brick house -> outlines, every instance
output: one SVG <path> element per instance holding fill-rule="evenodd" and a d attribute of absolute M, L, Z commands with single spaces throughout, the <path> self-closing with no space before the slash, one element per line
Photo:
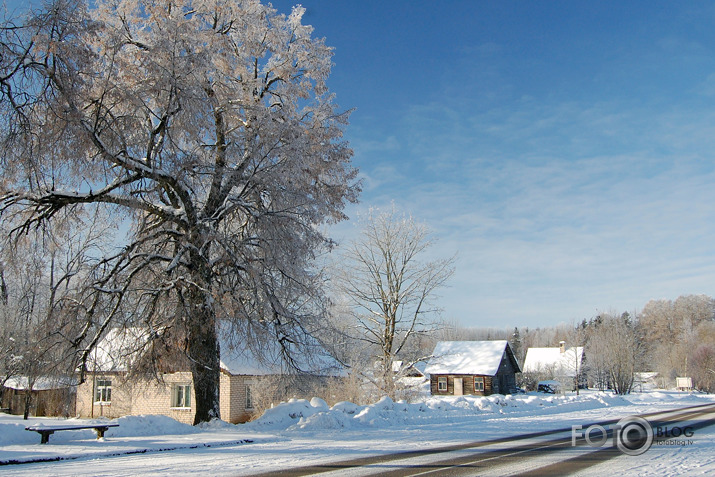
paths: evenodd
<path fill-rule="evenodd" d="M 436 347 L 425 371 L 430 377 L 430 389 L 432 395 L 488 395 L 496 393 L 505 394 L 511 393 L 516 387 L 516 374 L 521 370 L 508 342 L 504 340 L 497 341 L 445 341 L 437 343 Z"/>
<path fill-rule="evenodd" d="M 191 372 L 178 372 L 162 374 L 161 381 L 150 379 L 129 379 L 126 372 L 118 371 L 92 372 L 84 383 L 78 386 L 76 397 L 76 412 L 81 417 L 94 417 L 103 416 L 114 418 L 129 415 L 152 414 L 166 415 L 184 423 L 193 424 L 195 412 L 195 398 Z M 233 423 L 240 423 L 249 420 L 254 411 L 252 396 L 253 388 L 264 378 L 261 376 L 235 375 L 222 368 L 220 379 L 220 405 L 222 420 Z"/>
<path fill-rule="evenodd" d="M 130 364 L 137 357 L 138 349 L 145 349 L 146 336 L 135 329 L 110 331 L 105 339 L 97 346 L 85 382 L 77 386 L 76 403 L 76 413 L 82 417 L 94 417 L 103 416 L 114 418 L 127 415 L 156 414 L 165 415 L 192 425 L 195 413 L 195 396 L 191 374 L 186 366 L 185 357 L 174 356 L 170 359 L 164 358 L 160 367 L 166 371 L 157 376 L 129 374 Z M 231 345 L 221 344 L 220 403 L 221 418 L 226 422 L 239 423 L 248 421 L 256 411 L 266 406 L 265 399 L 272 402 L 292 396 L 315 383 L 321 377 L 283 373 L 280 365 L 274 366 L 233 351 Z"/>

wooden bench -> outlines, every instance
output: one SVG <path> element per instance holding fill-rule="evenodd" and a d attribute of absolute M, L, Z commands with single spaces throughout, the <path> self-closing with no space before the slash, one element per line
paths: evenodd
<path fill-rule="evenodd" d="M 46 444 L 49 440 L 49 436 L 58 431 L 72 430 L 93 429 L 97 432 L 97 439 L 103 438 L 106 431 L 111 427 L 118 427 L 120 424 L 112 423 L 108 423 L 106 424 L 71 425 L 54 427 L 36 426 L 31 426 L 24 428 L 28 431 L 33 431 L 41 434 L 41 444 Z"/>

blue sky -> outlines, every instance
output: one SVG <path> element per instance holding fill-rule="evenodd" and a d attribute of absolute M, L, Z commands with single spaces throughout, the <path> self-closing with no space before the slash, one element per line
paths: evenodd
<path fill-rule="evenodd" d="M 388 207 L 391 202 L 431 225 L 439 238 L 436 255 L 458 254 L 456 273 L 440 297 L 445 316 L 468 326 L 544 326 L 590 318 L 603 311 L 635 311 L 653 298 L 673 299 L 682 294 L 715 294 L 715 160 L 715 3 L 693 1 L 682 7 L 673 2 L 497 2 L 343 1 L 304 0 L 305 21 L 335 49 L 333 74 L 329 84 L 342 108 L 355 108 L 347 133 L 365 182 L 362 204 L 350 211 L 352 217 L 369 206 Z M 338 226 L 335 234 L 347 240 L 354 231 L 353 223 Z M 278 1 L 272 5 L 287 13 L 294 2 Z"/>
<path fill-rule="evenodd" d="M 674 298 L 682 294 L 715 294 L 715 56 L 715 4 L 710 2 L 618 1 L 376 1 L 302 0 L 307 10 L 304 20 L 335 49 L 334 68 L 329 85 L 342 109 L 356 108 L 346 133 L 365 184 L 361 203 L 347 211 L 353 218 L 369 207 L 390 207 L 390 202 L 430 225 L 439 239 L 434 256 L 458 256 L 456 272 L 440 299 L 444 317 L 469 326 L 544 326 L 590 318 L 602 311 L 638 311 L 649 299 Z M 345 241 L 356 233 L 355 220 L 333 228 L 334 236 Z M 288 13 L 295 0 L 272 1 L 277 10 Z"/>

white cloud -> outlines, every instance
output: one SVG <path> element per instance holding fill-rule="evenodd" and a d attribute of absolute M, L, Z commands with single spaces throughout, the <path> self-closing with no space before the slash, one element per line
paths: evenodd
<path fill-rule="evenodd" d="M 587 318 L 604 309 L 633 310 L 655 297 L 673 298 L 686 293 L 713 293 L 708 288 L 715 280 L 715 246 L 709 238 L 715 235 L 715 169 L 709 152 L 715 149 L 715 115 L 709 112 L 674 108 L 664 112 L 646 108 L 620 109 L 617 104 L 557 104 L 550 107 L 526 101 L 519 110 L 494 110 L 481 114 L 466 114 L 448 106 L 420 105 L 413 107 L 405 121 L 410 157 L 379 157 L 362 167 L 366 178 L 377 177 L 363 196 L 363 207 L 385 204 L 394 199 L 397 205 L 430 224 L 441 237 L 436 255 L 447 256 L 459 252 L 457 271 L 442 299 L 445 315 L 471 325 L 540 325 Z"/>

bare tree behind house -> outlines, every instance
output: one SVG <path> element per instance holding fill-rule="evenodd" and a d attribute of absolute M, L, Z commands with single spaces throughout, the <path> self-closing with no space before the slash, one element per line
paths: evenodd
<path fill-rule="evenodd" d="M 435 292 L 444 285 L 453 272 L 454 258 L 426 261 L 427 256 L 434 241 L 425 225 L 393 210 L 386 212 L 371 212 L 365 223 L 360 237 L 345 247 L 339 265 L 341 271 L 337 276 L 341 293 L 349 300 L 358 338 L 377 350 L 378 365 L 376 382 L 383 392 L 395 397 L 393 362 L 396 356 L 405 348 L 408 341 L 416 335 L 427 331 L 432 326 L 438 309 L 434 303 Z"/>

